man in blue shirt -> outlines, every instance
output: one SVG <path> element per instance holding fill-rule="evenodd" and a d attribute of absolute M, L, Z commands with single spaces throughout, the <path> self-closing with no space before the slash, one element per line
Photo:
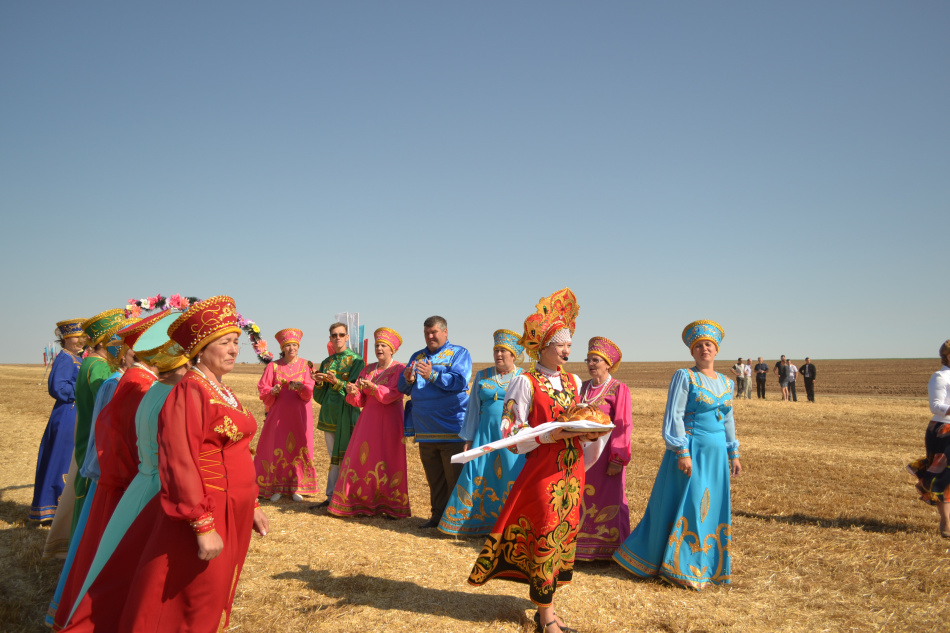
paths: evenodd
<path fill-rule="evenodd" d="M 412 355 L 406 369 L 399 379 L 399 391 L 412 397 L 405 412 L 405 436 L 414 437 L 418 444 L 420 456 L 430 490 L 431 515 L 421 528 L 435 528 L 439 522 L 462 470 L 462 464 L 451 464 L 451 457 L 464 450 L 464 441 L 459 435 L 464 419 L 468 400 L 467 388 L 471 377 L 472 363 L 469 352 L 463 347 L 449 343 L 446 319 L 433 315 L 424 321 L 425 348 Z"/>
<path fill-rule="evenodd" d="M 768 364 L 764 363 L 762 357 L 758 357 L 758 362 L 754 368 L 756 379 L 757 395 L 759 399 L 766 399 L 766 381 L 769 368 Z"/>

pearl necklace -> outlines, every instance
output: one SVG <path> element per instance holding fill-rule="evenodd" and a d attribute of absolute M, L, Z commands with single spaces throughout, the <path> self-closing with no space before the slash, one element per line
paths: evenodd
<path fill-rule="evenodd" d="M 600 385 L 595 387 L 592 381 L 590 384 L 582 400 L 582 404 L 591 404 L 605 393 L 607 387 L 613 380 L 612 376 L 608 376 L 608 379 Z M 596 389 L 596 395 L 594 394 Z"/>
<path fill-rule="evenodd" d="M 516 369 L 513 369 L 509 372 L 503 373 L 497 373 L 492 376 L 490 380 L 500 387 L 503 388 L 507 387 L 510 383 L 514 376 Z M 500 378 L 500 377 L 511 374 L 511 375 L 507 380 L 503 381 Z"/>
<path fill-rule="evenodd" d="M 369 381 L 375 383 L 377 378 L 381 376 L 394 365 L 392 359 L 389 364 L 385 367 L 381 368 L 378 362 L 376 367 L 369 377 Z"/>
<path fill-rule="evenodd" d="M 238 409 L 238 402 L 237 400 L 226 386 L 222 385 L 227 392 L 228 393 L 223 392 L 221 388 L 216 384 L 208 379 L 208 377 L 196 366 L 192 368 L 208 383 L 209 383 L 221 398 L 225 402 L 233 408 Z"/>

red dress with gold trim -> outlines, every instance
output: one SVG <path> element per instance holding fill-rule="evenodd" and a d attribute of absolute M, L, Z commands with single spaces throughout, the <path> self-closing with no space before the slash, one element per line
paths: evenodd
<path fill-rule="evenodd" d="M 504 506 L 476 561 L 468 580 L 470 584 L 479 585 L 496 578 L 529 584 L 529 597 L 535 604 L 546 606 L 551 604 L 557 586 L 571 583 L 580 518 L 580 501 L 585 479 L 584 455 L 579 438 L 541 445 L 527 454 L 525 465 L 515 482 Z M 572 376 L 562 371 L 560 375 L 562 390 L 556 390 L 545 375 L 536 370 L 523 374 L 530 382 L 532 393 L 531 403 L 526 420 L 531 427 L 554 420 L 577 401 L 577 388 Z M 514 402 L 507 399 L 505 416 L 509 415 Z"/>
<path fill-rule="evenodd" d="M 173 632 L 210 633 L 227 626 L 237 584 L 250 541 L 258 488 L 249 446 L 257 427 L 254 416 L 225 388 L 222 393 L 193 368 L 171 391 L 159 416 L 158 431 L 160 494 L 161 511 L 135 572 L 127 602 L 120 622 L 119 631 L 141 633 Z M 221 536 L 224 546 L 220 555 L 209 561 L 199 560 L 196 534 L 189 523 L 209 516 L 214 517 L 214 528 Z"/>
<path fill-rule="evenodd" d="M 86 524 L 57 609 L 53 628 L 58 631 L 65 626 L 97 552 L 102 535 L 123 494 L 137 472 L 138 464 L 138 452 L 136 443 L 135 414 L 142 399 L 158 376 L 137 364 L 126 371 L 119 381 L 113 398 L 101 411 L 95 423 L 95 445 L 101 472 Z"/>

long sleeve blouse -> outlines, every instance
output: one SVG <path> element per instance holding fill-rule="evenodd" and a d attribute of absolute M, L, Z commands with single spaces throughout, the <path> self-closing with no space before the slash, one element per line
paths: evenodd
<path fill-rule="evenodd" d="M 929 399 L 930 409 L 933 415 L 933 420 L 945 423 L 950 423 L 950 367 L 944 365 L 942 368 L 933 374 L 928 384 Z"/>
<path fill-rule="evenodd" d="M 377 373 L 378 362 L 365 366 L 358 376 L 370 382 L 370 386 L 353 394 L 347 393 L 346 402 L 352 406 L 362 408 L 366 406 L 369 400 L 373 399 L 384 405 L 390 404 L 403 398 L 403 394 L 398 389 L 398 380 L 405 368 L 404 364 L 393 361 L 390 366 L 381 372 Z"/>
<path fill-rule="evenodd" d="M 256 431 L 256 423 L 252 415 L 238 402 L 236 407 L 224 401 L 209 382 L 200 377 L 193 368 L 170 392 L 160 413 L 158 424 L 159 474 L 162 486 L 161 503 L 164 512 L 173 519 L 193 521 L 215 511 L 216 501 L 212 491 L 227 489 L 241 480 L 246 484 L 253 483 L 255 476 L 247 445 Z M 242 445 L 236 448 L 248 453 L 239 457 L 241 468 L 220 466 L 224 450 L 232 445 Z M 233 396 L 225 386 L 225 394 Z"/>
<path fill-rule="evenodd" d="M 686 432 L 685 416 L 688 407 L 692 408 L 689 397 L 690 385 L 689 373 L 683 368 L 675 372 L 669 388 L 668 397 L 663 423 L 663 436 L 667 449 L 688 456 L 690 436 Z M 732 382 L 717 372 L 717 378 L 710 378 L 695 370 L 692 374 L 697 377 L 703 387 L 715 394 L 728 394 L 731 400 Z M 723 405 L 723 421 L 727 447 L 730 457 L 736 457 L 739 443 L 736 439 L 735 422 L 730 401 L 728 408 Z"/>
<path fill-rule="evenodd" d="M 276 361 L 268 364 L 258 384 L 259 396 L 267 410 L 271 409 L 277 402 L 282 393 L 296 393 L 296 397 L 308 405 L 313 395 L 315 383 L 311 376 L 305 359 L 299 358 L 294 363 L 286 364 Z M 286 387 L 288 382 L 299 382 L 303 385 L 295 392 Z M 280 384 L 281 389 L 275 395 L 274 388 Z"/>

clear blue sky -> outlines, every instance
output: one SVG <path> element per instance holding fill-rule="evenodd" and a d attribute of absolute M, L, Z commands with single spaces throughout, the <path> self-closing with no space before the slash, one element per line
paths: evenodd
<path fill-rule="evenodd" d="M 56 321 L 122 306 L 131 296 L 230 294 L 267 335 L 291 325 L 305 330 L 301 355 L 317 359 L 325 355 L 326 329 L 336 311 L 359 311 L 368 327 L 391 326 L 407 341 L 397 359 L 422 346 L 422 320 L 435 312 L 448 318 L 451 341 L 471 347 L 476 360 L 489 360 L 492 330 L 519 329 L 540 296 L 570 285 L 581 305 L 573 360 L 581 360 L 590 335 L 610 336 L 630 361 L 689 359 L 679 337 L 684 324 L 699 318 L 717 319 L 727 329 L 721 357 L 933 357 L 950 332 L 946 248 L 950 171 L 950 4 L 946 2 L 554 2 L 230 2 L 226 3 L 4 2 L 0 6 L 0 262 L 3 271 L 0 362 L 38 362 Z"/>

